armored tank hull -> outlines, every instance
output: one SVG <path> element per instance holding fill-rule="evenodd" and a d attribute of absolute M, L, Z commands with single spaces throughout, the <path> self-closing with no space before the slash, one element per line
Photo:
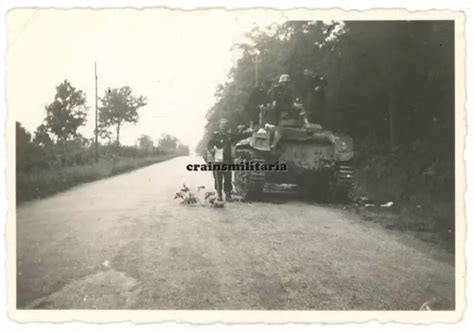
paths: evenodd
<path fill-rule="evenodd" d="M 238 194 L 249 200 L 259 200 L 263 198 L 268 187 L 281 189 L 282 193 L 287 188 L 296 188 L 300 192 L 320 197 L 326 200 L 334 201 L 347 199 L 353 186 L 353 174 L 352 161 L 354 156 L 352 139 L 350 137 L 337 135 L 329 131 L 322 130 L 320 126 L 312 125 L 308 128 L 294 127 L 276 127 L 272 129 L 261 129 L 248 138 L 238 142 L 235 147 L 235 164 L 279 165 L 278 170 L 263 170 L 257 168 L 234 172 L 234 185 Z M 275 148 L 270 148 L 276 134 L 281 136 Z"/>

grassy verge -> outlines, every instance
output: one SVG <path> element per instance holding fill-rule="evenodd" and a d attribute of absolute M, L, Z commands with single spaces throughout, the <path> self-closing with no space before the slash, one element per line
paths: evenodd
<path fill-rule="evenodd" d="M 178 155 L 172 154 L 164 154 L 162 155 L 152 156 L 140 158 L 122 157 L 101 158 L 98 163 L 59 168 L 52 170 L 43 170 L 35 172 L 23 173 L 17 174 L 17 180 L 16 184 L 17 194 L 17 204 L 32 199 L 41 198 L 67 189 L 79 184 L 93 181 L 133 170 L 176 157 Z"/>
<path fill-rule="evenodd" d="M 393 153 L 382 153 L 378 151 L 370 151 L 365 153 L 359 153 L 356 165 L 356 179 L 355 197 L 366 196 L 374 206 L 362 206 L 356 211 L 366 219 L 379 223 L 387 228 L 402 231 L 414 232 L 418 237 L 431 242 L 435 242 L 453 251 L 455 229 L 454 206 L 454 167 L 449 157 L 443 158 L 430 157 L 430 152 L 418 153 L 411 151 L 397 151 Z M 393 202 L 393 206 L 386 208 L 379 206 L 388 202 Z"/>

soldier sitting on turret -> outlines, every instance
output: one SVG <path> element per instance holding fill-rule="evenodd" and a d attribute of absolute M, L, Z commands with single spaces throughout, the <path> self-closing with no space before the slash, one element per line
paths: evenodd
<path fill-rule="evenodd" d="M 272 103 L 272 108 L 275 114 L 277 120 L 276 121 L 277 125 L 283 127 L 300 127 L 310 125 L 306 117 L 303 105 L 299 102 L 301 99 L 294 88 L 290 84 L 291 80 L 289 74 L 284 74 L 280 76 L 279 83 L 273 89 L 271 93 Z M 276 148 L 281 137 L 281 133 L 277 128 L 275 131 L 275 137 L 272 146 L 272 151 Z"/>

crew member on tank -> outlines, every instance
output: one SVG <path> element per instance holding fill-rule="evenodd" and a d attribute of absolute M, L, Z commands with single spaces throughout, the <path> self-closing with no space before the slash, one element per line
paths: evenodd
<path fill-rule="evenodd" d="M 251 92 L 247 103 L 245 109 L 250 119 L 250 127 L 255 128 L 259 126 L 260 120 L 260 114 L 261 108 L 271 103 L 271 100 L 269 94 L 271 83 L 270 81 L 264 81 L 264 83 L 254 88 Z"/>
<path fill-rule="evenodd" d="M 296 90 L 291 83 L 290 75 L 286 74 L 282 74 L 279 79 L 278 84 L 271 90 L 272 107 L 277 116 L 278 124 L 281 125 L 281 120 L 296 120 L 305 119 L 305 112 L 303 107 L 300 102 L 301 98 Z"/>
<path fill-rule="evenodd" d="M 326 112 L 326 91 L 327 81 L 325 77 L 316 73 L 309 69 L 305 69 L 303 75 L 304 73 L 304 78 L 302 82 L 301 92 L 303 97 L 303 104 L 305 109 L 307 113 L 308 120 L 312 123 L 316 123 L 325 126 Z"/>
<path fill-rule="evenodd" d="M 289 74 L 282 74 L 279 79 L 279 83 L 273 88 L 271 93 L 272 99 L 272 107 L 277 119 L 277 124 L 280 126 L 288 126 L 292 127 L 297 126 L 308 126 L 309 124 L 305 114 L 304 106 L 300 103 L 301 99 L 297 92 L 291 84 L 291 80 Z M 271 149 L 275 150 L 282 135 L 279 129 L 275 129 L 275 135 Z"/>

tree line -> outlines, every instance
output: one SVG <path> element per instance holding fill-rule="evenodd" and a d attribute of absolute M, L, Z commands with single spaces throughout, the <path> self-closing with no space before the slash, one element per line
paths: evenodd
<path fill-rule="evenodd" d="M 215 93 L 216 102 L 208 112 L 204 136 L 197 148 L 197 152 L 202 153 L 213 131 L 217 130 L 219 118 L 225 117 L 233 128 L 250 123 L 248 109 L 256 90 L 256 80 L 275 84 L 281 74 L 289 74 L 295 89 L 305 85 L 305 69 L 325 79 L 325 115 L 323 129 L 348 134 L 354 139 L 356 180 L 355 193 L 385 200 L 404 201 L 419 211 L 424 206 L 427 212 L 443 218 L 450 226 L 454 218 L 454 95 L 455 87 L 454 64 L 454 21 L 346 21 L 342 22 L 294 21 L 250 31 L 243 42 L 236 44 L 234 50 L 241 53 L 228 75 L 228 79 L 217 87 Z"/>
<path fill-rule="evenodd" d="M 50 169 L 84 164 L 93 162 L 94 158 L 95 138 L 84 137 L 78 130 L 86 124 L 89 109 L 85 93 L 71 85 L 69 81 L 65 80 L 56 87 L 56 92 L 53 101 L 45 106 L 46 115 L 43 121 L 36 129 L 33 134 L 27 131 L 20 122 L 16 122 L 16 146 L 17 172 L 30 172 L 36 169 Z M 109 140 L 106 144 L 99 144 L 102 156 L 120 155 L 133 158 L 141 157 L 152 154 L 169 153 L 188 154 L 188 147 L 180 143 L 178 139 L 167 134 L 163 134 L 156 142 L 149 136 L 143 135 L 138 139 L 136 147 L 121 146 L 120 141 L 121 127 L 126 123 L 137 123 L 139 116 L 139 110 L 147 104 L 146 97 L 134 95 L 130 87 L 126 86 L 118 89 L 108 89 L 103 97 L 99 99 L 100 103 L 98 110 L 98 135 L 103 140 Z"/>
<path fill-rule="evenodd" d="M 452 149 L 454 124 L 454 23 L 450 21 L 353 21 L 325 23 L 320 21 L 295 21 L 261 30 L 255 29 L 246 35 L 246 41 L 235 46 L 242 55 L 230 72 L 228 81 L 219 86 L 216 91 L 216 102 L 207 115 L 206 138 L 215 129 L 218 118 L 227 117 L 234 126 L 247 123 L 249 119 L 245 111 L 250 95 L 255 87 L 255 60 L 258 53 L 260 62 L 258 66 L 260 80 L 275 82 L 280 74 L 286 73 L 290 75 L 295 86 L 304 84 L 304 70 L 308 69 L 326 78 L 327 118 L 325 129 L 344 131 L 358 140 L 386 143 L 388 148 L 406 147 L 413 143 L 430 140 Z"/>

